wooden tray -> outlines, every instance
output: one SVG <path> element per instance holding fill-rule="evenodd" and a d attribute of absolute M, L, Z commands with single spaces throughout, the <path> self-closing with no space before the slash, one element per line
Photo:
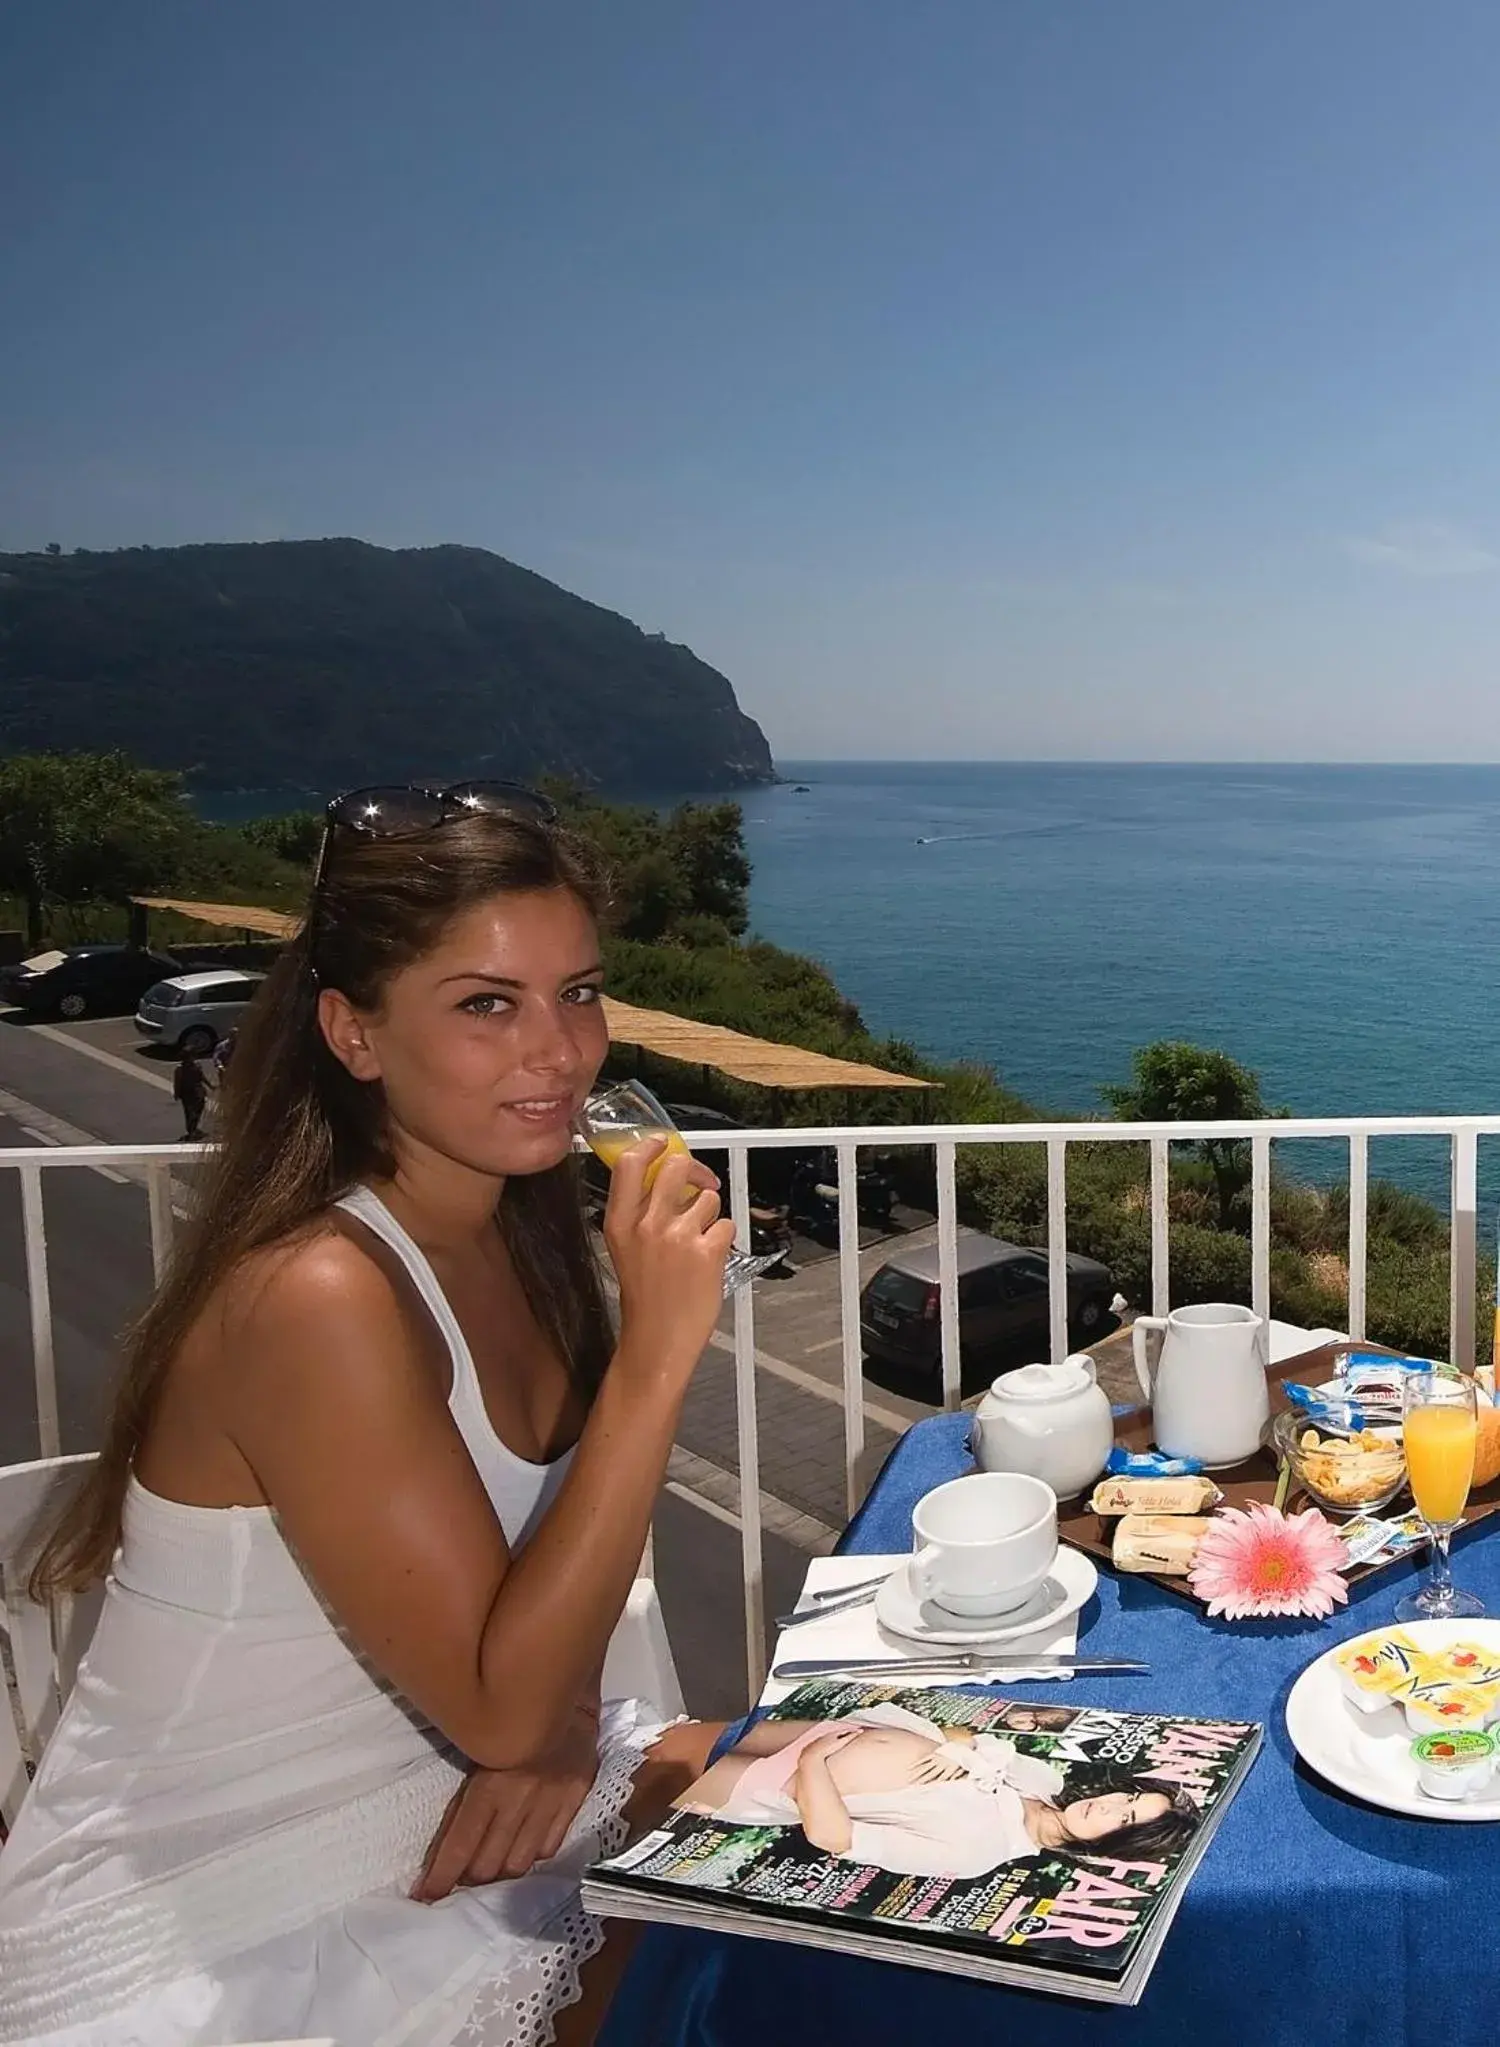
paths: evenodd
<path fill-rule="evenodd" d="M 1243 1507 L 1256 1500 L 1271 1504 L 1277 1485 L 1277 1464 L 1269 1451 L 1263 1450 L 1241 1465 L 1209 1474 L 1225 1496 L 1223 1505 Z M 1097 1516 L 1084 1500 L 1060 1504 L 1059 1536 L 1113 1570 L 1111 1547 L 1116 1518 Z M 1335 1355 L 1350 1345 L 1323 1345 L 1273 1367 L 1267 1373 L 1272 1416 L 1290 1405 L 1280 1387 L 1286 1379 L 1315 1386 L 1333 1375 Z M 1133 1452 L 1152 1448 L 1151 1409 L 1144 1406 L 1117 1420 L 1116 1440 Z M 1500 1511 L 1499 1479 L 1472 1490 L 1465 1515 L 1465 1529 Z M 1197 1604 L 1202 1604 L 1185 1578 L 1154 1573 L 1124 1573 L 1120 1576 L 1146 1578 Z M 1389 1558 L 1377 1563 L 1360 1565 L 1345 1575 L 1350 1584 L 1384 1570 L 1401 1559 Z M 1380 1512 L 1387 1517 L 1410 1511 L 1409 1497 L 1404 1492 Z M 1318 1504 L 1302 1494 L 1294 1479 L 1287 1506 Z M 1358 1348 L 1373 1354 L 1398 1355 L 1363 1342 Z"/>

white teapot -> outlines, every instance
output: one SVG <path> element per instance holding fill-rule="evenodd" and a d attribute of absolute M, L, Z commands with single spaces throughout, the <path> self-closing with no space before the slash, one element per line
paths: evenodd
<path fill-rule="evenodd" d="M 996 1379 L 976 1411 L 972 1440 L 977 1463 L 983 1470 L 1027 1473 L 1046 1482 L 1061 1499 L 1078 1495 L 1103 1472 L 1115 1437 L 1110 1401 L 1096 1382 L 1094 1360 L 1078 1354 L 1057 1365 L 1035 1363 Z"/>

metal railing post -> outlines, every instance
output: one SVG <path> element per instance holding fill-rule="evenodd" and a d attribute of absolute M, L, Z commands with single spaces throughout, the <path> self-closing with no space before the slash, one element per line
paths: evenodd
<path fill-rule="evenodd" d="M 1163 1318 L 1170 1311 L 1170 1270 L 1169 1147 L 1166 1138 L 1157 1137 L 1150 1140 L 1151 1292 L 1151 1315 Z"/>
<path fill-rule="evenodd" d="M 1477 1131 L 1470 1126 L 1456 1130 L 1452 1139 L 1452 1184 L 1450 1254 L 1450 1335 L 1452 1360 L 1462 1371 L 1473 1371 L 1476 1351 L 1477 1222 Z"/>
<path fill-rule="evenodd" d="M 1348 1248 L 1348 1330 L 1351 1338 L 1363 1341 L 1366 1335 L 1368 1186 L 1368 1138 L 1362 1133 L 1353 1133 L 1349 1139 L 1349 1225 Z"/>
<path fill-rule="evenodd" d="M 748 1697 L 753 1703 L 763 1687 L 766 1668 L 764 1629 L 764 1567 L 755 1360 L 753 1285 L 743 1285 L 733 1294 L 733 1318 L 741 1539 Z M 730 1143 L 731 1214 L 735 1222 L 738 1241 L 748 1248 L 750 1238 L 748 1155 L 744 1143 Z"/>
<path fill-rule="evenodd" d="M 36 1164 L 22 1163 L 19 1171 L 24 1248 L 29 1304 L 34 1383 L 40 1457 L 49 1458 L 60 1455 L 60 1439 L 54 1338 L 46 1241 L 46 1229 L 40 1170 Z"/>
<path fill-rule="evenodd" d="M 1051 1361 L 1059 1364 L 1068 1355 L 1070 1317 L 1066 1233 L 1066 1139 L 1052 1137 L 1047 1140 L 1048 1194 L 1049 1326 Z"/>
<path fill-rule="evenodd" d="M 935 1148 L 939 1276 L 940 1353 L 943 1408 L 948 1412 L 957 1412 L 962 1400 L 962 1368 L 957 1251 L 956 1184 L 956 1146 L 950 1142 L 940 1141 Z"/>
<path fill-rule="evenodd" d="M 851 1517 L 859 1503 L 859 1466 L 864 1447 L 863 1351 L 860 1327 L 860 1291 L 857 1150 L 852 1142 L 838 1146 L 839 1243 L 844 1425 L 845 1497 L 846 1511 Z"/>
<path fill-rule="evenodd" d="M 158 1286 L 162 1282 L 169 1264 L 174 1242 L 175 1229 L 170 1168 L 165 1162 L 154 1160 L 147 1166 L 147 1191 L 153 1274 Z"/>
<path fill-rule="evenodd" d="M 1271 1238 L 1270 1209 L 1271 1162 L 1270 1137 L 1256 1134 L 1252 1139 L 1252 1303 L 1255 1313 L 1268 1322 L 1271 1314 L 1270 1258 Z"/>

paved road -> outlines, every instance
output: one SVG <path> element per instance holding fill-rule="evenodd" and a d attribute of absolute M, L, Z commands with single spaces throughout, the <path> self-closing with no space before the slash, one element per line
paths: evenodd
<path fill-rule="evenodd" d="M 93 1448 L 107 1399 L 121 1331 L 149 1297 L 152 1279 L 146 1197 L 142 1186 L 115 1171 L 66 1170 L 43 1175 L 43 1198 L 63 1449 Z M 133 1079 L 68 1044 L 67 1033 L 20 1026 L 0 1013 L 0 1148 L 76 1142 L 147 1143 L 171 1141 L 182 1124 L 169 1092 Z M 37 1454 L 31 1327 L 17 1178 L 0 1173 L 0 1462 L 16 1461 Z M 86 1044 L 101 1025 L 68 1026 Z"/>
<path fill-rule="evenodd" d="M 150 1292 L 151 1267 L 145 1193 L 139 1186 L 71 1169 L 47 1178 L 44 1189 L 62 1448 L 71 1451 L 95 1447 L 102 1403 L 116 1356 L 118 1334 Z M 38 1444 L 30 1320 L 22 1237 L 20 1195 L 15 1174 L 0 1174 L 0 1463 L 36 1456 Z M 0 1113 L 0 1148 L 35 1142 L 36 1119 Z"/>

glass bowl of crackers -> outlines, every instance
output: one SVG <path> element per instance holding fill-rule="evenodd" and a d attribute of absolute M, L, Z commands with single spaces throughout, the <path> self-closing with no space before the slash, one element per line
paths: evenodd
<path fill-rule="evenodd" d="M 1401 1491 L 1407 1477 L 1400 1430 L 1388 1428 L 1341 1431 L 1310 1421 L 1302 1414 L 1289 1410 L 1274 1417 L 1270 1432 L 1275 1456 L 1290 1466 L 1294 1486 L 1324 1511 L 1341 1516 L 1379 1512 Z"/>

